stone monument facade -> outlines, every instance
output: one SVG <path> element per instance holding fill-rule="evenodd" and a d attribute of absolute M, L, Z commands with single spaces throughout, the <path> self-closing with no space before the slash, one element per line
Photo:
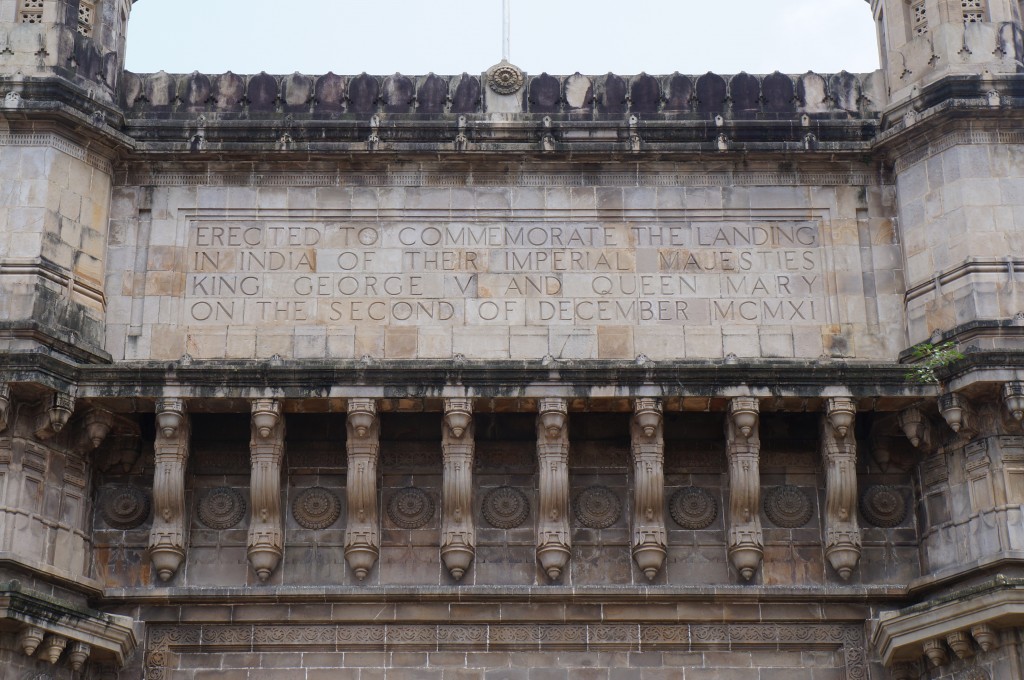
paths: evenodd
<path fill-rule="evenodd" d="M 1024 678 L 1024 38 L 1019 4 L 1012 0 L 871 0 L 883 67 L 873 74 L 531 75 L 505 60 L 480 75 L 131 74 L 122 68 L 129 0 L 0 0 L 0 664 L 5 678 L 67 680 L 338 680 L 540 680 Z"/>

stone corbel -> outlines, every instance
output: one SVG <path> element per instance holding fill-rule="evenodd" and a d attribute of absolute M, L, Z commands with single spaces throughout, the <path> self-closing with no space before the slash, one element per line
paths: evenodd
<path fill-rule="evenodd" d="M 954 392 L 950 392 L 940 395 L 938 402 L 939 412 L 949 427 L 957 434 L 963 433 L 969 439 L 976 430 L 976 419 L 974 410 L 969 400 L 965 397 Z"/>
<path fill-rule="evenodd" d="M 659 399 L 642 398 L 636 400 L 633 418 L 631 424 L 631 450 L 634 467 L 633 541 L 632 548 L 634 560 L 649 580 L 654 578 L 663 566 L 667 551 L 667 534 L 664 516 L 664 444 L 662 403 Z"/>
<path fill-rule="evenodd" d="M 763 557 L 763 537 L 759 514 L 760 496 L 759 461 L 760 444 L 759 433 L 759 403 L 755 397 L 737 397 L 730 400 L 726 424 L 726 446 L 729 465 L 730 495 L 730 510 L 728 540 L 728 552 L 731 562 L 745 580 L 752 579 Z"/>
<path fill-rule="evenodd" d="M 915 406 L 905 409 L 898 414 L 899 426 L 915 448 L 928 452 L 931 448 L 931 426 L 927 417 L 921 409 Z"/>
<path fill-rule="evenodd" d="M 273 399 L 259 399 L 252 402 L 250 451 L 251 473 L 250 491 L 251 499 L 251 518 L 248 536 L 247 558 L 258 578 L 265 582 L 277 567 L 283 554 L 283 524 L 281 500 L 281 471 L 285 442 L 285 421 L 282 415 L 281 401 Z"/>
<path fill-rule="evenodd" d="M 45 441 L 59 434 L 67 424 L 74 412 L 76 399 L 71 393 L 55 392 L 46 404 L 36 421 L 35 434 L 37 439 Z"/>
<path fill-rule="evenodd" d="M 155 444 L 155 468 L 153 490 L 154 516 L 149 543 L 150 557 L 160 579 L 166 582 L 176 573 L 184 559 L 186 547 L 185 534 L 185 500 L 184 495 L 185 471 L 189 453 L 190 423 L 182 399 L 166 398 L 158 401 L 156 408 L 157 433 Z"/>
<path fill-rule="evenodd" d="M 1018 422 L 1024 421 L 1024 382 L 1008 382 L 1003 385 L 1003 400 L 1006 407 L 1013 418 Z"/>
<path fill-rule="evenodd" d="M 853 570 L 858 564 L 861 552 L 861 540 L 856 511 L 857 494 L 856 449 L 856 440 L 853 426 L 856 413 L 856 405 L 853 399 L 844 397 L 826 399 L 826 411 L 822 419 L 821 436 L 822 452 L 826 468 L 826 537 L 825 554 L 829 562 L 842 579 L 848 580 Z"/>
<path fill-rule="evenodd" d="M 537 557 L 545 572 L 551 580 L 559 579 L 568 563 L 571 552 L 571 542 L 569 522 L 569 494 L 568 461 L 569 448 L 567 402 L 560 398 L 546 398 L 541 400 L 537 425 L 537 449 L 539 473 L 539 511 L 537 531 Z"/>
<path fill-rule="evenodd" d="M 82 424 L 85 438 L 85 448 L 92 450 L 97 449 L 108 436 L 115 424 L 115 417 L 111 412 L 98 408 L 92 408 L 86 414 Z"/>
<path fill-rule="evenodd" d="M 379 532 L 377 506 L 377 474 L 380 429 L 376 403 L 371 399 L 351 399 L 348 406 L 346 450 L 348 458 L 347 479 L 347 496 L 348 510 L 345 540 L 345 559 L 358 579 L 363 581 L 379 557 Z"/>
<path fill-rule="evenodd" d="M 0 434 L 7 429 L 11 403 L 11 395 L 10 386 L 6 383 L 0 383 Z"/>
<path fill-rule="evenodd" d="M 473 405 L 471 399 L 446 399 L 442 437 L 443 465 L 442 518 L 440 553 L 445 566 L 455 580 L 461 580 L 475 556 L 475 531 L 472 512 L 472 493 L 475 446 L 472 411 Z"/>

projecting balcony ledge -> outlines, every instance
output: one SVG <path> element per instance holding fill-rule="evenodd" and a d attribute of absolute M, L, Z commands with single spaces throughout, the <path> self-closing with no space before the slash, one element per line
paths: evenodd
<path fill-rule="evenodd" d="M 985 650 L 994 642 L 994 630 L 1024 625 L 1024 579 L 997 576 L 975 587 L 956 592 L 900 610 L 881 613 L 872 643 L 886 666 L 900 662 L 918 660 L 927 650 L 929 645 L 934 646 L 958 633 L 970 633 Z"/>

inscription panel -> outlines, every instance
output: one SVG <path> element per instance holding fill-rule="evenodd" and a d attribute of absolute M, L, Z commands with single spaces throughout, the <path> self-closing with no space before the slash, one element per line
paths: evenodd
<path fill-rule="evenodd" d="M 189 217 L 182 324 L 191 327 L 300 325 L 351 328 L 361 326 L 471 328 L 561 327 L 580 328 L 636 327 L 815 326 L 832 323 L 828 294 L 824 219 L 734 219 L 724 215 L 690 219 L 634 221 L 507 219 L 392 220 Z"/>

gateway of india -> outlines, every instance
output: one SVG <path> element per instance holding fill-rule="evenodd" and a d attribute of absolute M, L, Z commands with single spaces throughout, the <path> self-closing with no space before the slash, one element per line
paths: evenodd
<path fill-rule="evenodd" d="M 882 66 L 871 74 L 528 74 L 505 59 L 483 74 L 134 74 L 123 69 L 130 0 L 0 0 L 0 678 L 12 680 L 1021 680 L 1024 676 L 1024 36 L 1018 0 L 871 0 Z"/>

